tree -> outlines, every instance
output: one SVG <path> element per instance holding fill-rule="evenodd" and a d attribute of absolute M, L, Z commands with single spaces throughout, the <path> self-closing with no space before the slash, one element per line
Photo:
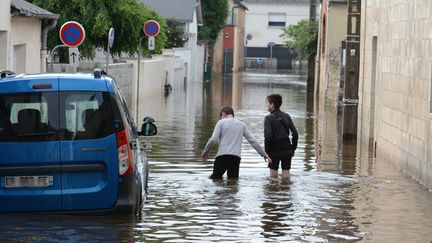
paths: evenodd
<path fill-rule="evenodd" d="M 183 46 L 185 42 L 185 37 L 184 24 L 174 19 L 168 19 L 166 22 L 167 27 L 167 31 L 165 32 L 167 37 L 167 41 L 165 43 L 165 48 L 170 49 L 168 48 L 182 47 L 184 47 Z"/>
<path fill-rule="evenodd" d="M 315 55 L 317 51 L 318 31 L 318 26 L 317 21 L 301 20 L 295 25 L 291 25 L 286 28 L 283 28 L 283 34 L 280 35 L 283 39 L 286 47 L 294 50 L 297 55 L 297 59 L 301 60 L 305 60 L 311 56 Z"/>
<path fill-rule="evenodd" d="M 202 0 L 203 18 L 204 24 L 199 29 L 198 38 L 201 40 L 207 40 L 210 44 L 214 44 L 216 42 L 218 35 L 220 31 L 223 27 L 228 16 L 229 10 L 228 0 Z"/>
<path fill-rule="evenodd" d="M 159 22 L 161 26 L 161 32 L 156 37 L 156 52 L 160 52 L 164 46 L 167 37 L 163 31 L 165 28 L 165 21 L 141 3 L 136 0 L 34 0 L 29 1 L 56 14 L 60 14 L 60 18 L 55 31 L 52 33 L 58 33 L 61 26 L 68 21 L 77 21 L 83 26 L 86 32 L 86 36 L 84 41 L 79 47 L 81 56 L 91 58 L 95 48 L 101 48 L 106 49 L 109 30 L 112 26 L 115 30 L 115 39 L 111 54 L 115 56 L 119 56 L 124 53 L 132 55 L 136 52 L 138 42 L 141 36 L 144 36 L 143 29 L 144 23 L 148 20 L 153 19 Z M 58 34 L 50 34 L 48 41 L 48 48 L 51 49 L 60 44 L 61 42 Z M 148 51 L 143 44 L 142 50 L 146 55 Z"/>

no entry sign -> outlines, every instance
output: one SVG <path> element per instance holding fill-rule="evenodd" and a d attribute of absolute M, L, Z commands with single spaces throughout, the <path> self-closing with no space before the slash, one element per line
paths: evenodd
<path fill-rule="evenodd" d="M 144 24 L 144 28 L 143 29 L 145 34 L 150 37 L 154 37 L 158 35 L 160 30 L 160 26 L 158 22 L 154 20 L 149 20 Z"/>
<path fill-rule="evenodd" d="M 78 46 L 84 41 L 85 37 L 85 31 L 81 24 L 77 22 L 73 21 L 68 21 L 61 26 L 60 31 L 60 39 L 62 42 L 64 44 L 71 47 L 76 47 Z"/>

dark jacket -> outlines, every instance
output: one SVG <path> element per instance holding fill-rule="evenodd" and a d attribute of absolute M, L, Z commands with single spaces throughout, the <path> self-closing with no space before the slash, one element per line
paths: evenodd
<path fill-rule="evenodd" d="M 271 156 L 292 156 L 297 147 L 298 141 L 298 133 L 295 127 L 291 118 L 287 113 L 283 112 L 279 109 L 277 109 L 270 114 L 265 117 L 264 126 L 265 147 L 265 151 Z M 284 123 L 285 127 L 281 124 Z M 292 138 L 289 138 L 290 134 Z"/>

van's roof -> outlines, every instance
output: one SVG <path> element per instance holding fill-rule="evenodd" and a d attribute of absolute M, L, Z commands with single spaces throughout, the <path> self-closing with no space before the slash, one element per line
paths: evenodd
<path fill-rule="evenodd" d="M 102 76 L 98 73 L 51 73 L 29 74 L 10 75 L 0 80 L 0 86 L 12 88 L 13 89 L 8 89 L 12 92 L 26 92 L 19 89 L 25 89 L 28 91 L 25 87 L 19 84 L 38 82 L 36 83 L 43 83 L 44 80 L 48 81 L 49 80 L 60 80 L 60 84 L 63 88 L 60 90 L 88 90 L 113 91 L 114 81 L 110 76 L 104 75 Z M 95 75 L 100 75 L 99 78 Z"/>
<path fill-rule="evenodd" d="M 34 79 L 53 78 L 57 77 L 60 78 L 69 78 L 90 79 L 97 79 L 99 78 L 95 78 L 93 73 L 87 72 L 80 72 L 78 73 L 48 73 L 28 74 L 21 74 L 8 76 L 0 80 L 9 80 L 14 79 L 12 80 L 23 79 Z"/>

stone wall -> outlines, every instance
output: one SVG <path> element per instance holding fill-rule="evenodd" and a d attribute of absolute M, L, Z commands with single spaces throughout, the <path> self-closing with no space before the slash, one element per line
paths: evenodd
<path fill-rule="evenodd" d="M 432 188 L 432 134 L 431 111 L 432 47 L 432 1 L 428 0 L 373 0 L 362 0 L 360 80 L 359 87 L 359 118 L 358 134 L 361 143 L 368 143 L 376 148 L 376 154 L 379 159 L 387 159 L 396 164 L 401 169 L 428 187 Z"/>

